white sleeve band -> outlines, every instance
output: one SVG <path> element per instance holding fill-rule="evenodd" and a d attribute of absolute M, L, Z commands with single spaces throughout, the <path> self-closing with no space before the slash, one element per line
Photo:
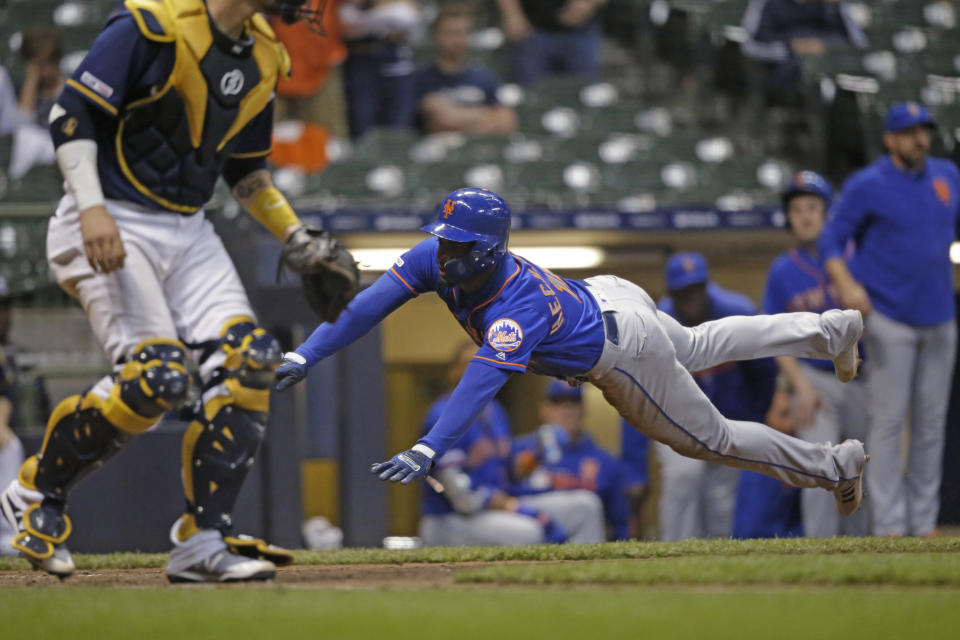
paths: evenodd
<path fill-rule="evenodd" d="M 432 460 L 436 454 L 434 450 L 427 446 L 421 443 L 416 443 L 412 448 L 413 452 L 414 450 L 423 454 Z"/>
<path fill-rule="evenodd" d="M 75 198 L 78 211 L 83 211 L 93 206 L 104 204 L 104 198 L 98 174 L 97 159 L 97 145 L 95 141 L 88 139 L 80 139 L 67 142 L 59 146 L 56 150 L 56 158 L 61 171 Z"/>

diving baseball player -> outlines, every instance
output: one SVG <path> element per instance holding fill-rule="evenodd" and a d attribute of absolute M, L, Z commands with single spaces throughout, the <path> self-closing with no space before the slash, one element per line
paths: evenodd
<path fill-rule="evenodd" d="M 578 382 L 590 381 L 634 427 L 683 454 L 767 473 L 799 487 L 820 487 L 834 492 L 841 514 L 858 510 L 862 497 L 862 472 L 866 459 L 863 444 L 852 439 L 836 445 L 807 443 L 755 423 L 725 419 L 700 390 L 689 373 L 734 360 L 784 355 L 833 359 L 839 378 L 851 380 L 857 371 L 856 345 L 864 325 L 856 310 L 724 318 L 689 329 L 659 311 L 645 290 L 616 276 L 599 276 L 580 281 L 561 278 L 507 250 L 511 214 L 504 200 L 488 190 L 465 188 L 450 193 L 440 206 L 437 219 L 422 229 L 433 235 L 402 255 L 388 272 L 355 298 L 337 322 L 320 325 L 277 371 L 280 390 L 305 377 L 309 367 L 355 340 L 405 302 L 427 291 L 437 293 L 479 348 L 434 426 L 411 448 L 370 469 L 382 479 L 405 483 L 427 476 L 435 459 L 453 446 L 476 416 L 512 374 L 530 371 Z"/>
<path fill-rule="evenodd" d="M 290 553 L 232 531 L 231 510 L 265 433 L 269 407 L 269 388 L 282 354 L 276 339 L 257 325 L 239 277 L 202 209 L 222 175 L 240 204 L 286 244 L 281 262 L 303 274 L 306 289 L 322 281 L 331 283 L 325 298 L 312 301 L 333 321 L 356 285 L 356 268 L 347 251 L 318 229 L 305 227 L 271 181 L 264 159 L 270 153 L 274 90 L 279 78 L 289 72 L 289 59 L 259 10 L 290 20 L 320 18 L 302 7 L 304 0 L 131 0 L 108 22 L 58 98 L 50 116 L 50 128 L 67 188 L 48 229 L 48 259 L 59 284 L 80 302 L 115 371 L 81 395 L 67 397 L 53 410 L 40 451 L 26 461 L 0 500 L 5 521 L 18 531 L 11 545 L 39 568 L 64 578 L 75 569 L 66 545 L 72 529 L 66 506 L 70 489 L 114 455 L 128 439 L 151 428 L 165 412 L 191 405 L 193 420 L 184 436 L 181 461 L 186 508 L 171 530 L 172 550 L 166 572 L 171 581 L 225 581 L 267 579 L 275 575 L 275 563 L 289 563 Z M 195 399 L 185 362 L 189 353 L 198 361 L 202 393 Z"/>

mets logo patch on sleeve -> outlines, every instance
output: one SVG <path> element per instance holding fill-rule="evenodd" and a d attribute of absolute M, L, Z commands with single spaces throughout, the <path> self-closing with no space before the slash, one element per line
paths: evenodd
<path fill-rule="evenodd" d="M 493 349 L 503 352 L 512 352 L 521 346 L 523 338 L 523 333 L 521 328 L 518 323 L 508 318 L 501 318 L 490 325 L 487 334 L 487 342 Z"/>

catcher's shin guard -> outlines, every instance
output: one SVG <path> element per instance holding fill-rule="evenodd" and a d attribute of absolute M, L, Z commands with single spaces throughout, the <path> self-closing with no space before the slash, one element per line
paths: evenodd
<path fill-rule="evenodd" d="M 182 518 L 175 535 L 182 542 L 199 529 L 218 529 L 227 537 L 232 530 L 231 514 L 240 489 L 264 437 L 268 415 L 270 386 L 282 355 L 279 344 L 273 336 L 255 326 L 251 318 L 239 317 L 228 323 L 223 330 L 221 340 L 223 363 L 213 374 L 209 387 L 213 389 L 221 385 L 226 394 L 213 396 L 206 400 L 201 416 L 190 425 L 184 437 L 182 453 L 182 474 L 187 503 L 187 514 Z"/>
<path fill-rule="evenodd" d="M 150 427 L 166 411 L 186 403 L 189 387 L 189 375 L 183 365 L 184 351 L 182 344 L 169 340 L 151 340 L 138 345 L 132 361 L 126 364 L 105 399 L 94 390 L 66 398 L 52 412 L 40 452 L 23 463 L 18 479 L 26 489 L 35 490 L 44 496 L 43 502 L 31 505 L 20 515 L 19 532 L 12 544 L 32 561 L 43 561 L 53 554 L 55 546 L 63 543 L 72 531 L 69 519 L 64 513 L 67 496 L 76 484 L 121 449 L 126 440 Z"/>

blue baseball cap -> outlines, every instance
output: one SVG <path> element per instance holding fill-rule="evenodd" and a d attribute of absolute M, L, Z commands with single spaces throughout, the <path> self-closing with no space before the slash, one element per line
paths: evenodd
<path fill-rule="evenodd" d="M 817 173 L 812 171 L 800 171 L 795 175 L 790 184 L 785 190 L 782 197 L 783 210 L 786 211 L 790 201 L 793 197 L 803 194 L 808 194 L 818 196 L 823 200 L 826 208 L 829 208 L 832 202 L 833 194 L 829 183 L 824 177 Z"/>
<path fill-rule="evenodd" d="M 914 126 L 919 125 L 930 127 L 936 127 L 935 123 L 929 115 L 926 109 L 918 103 L 912 101 L 895 104 L 888 110 L 885 120 L 885 132 L 899 132 Z"/>
<path fill-rule="evenodd" d="M 573 386 L 562 380 L 554 380 L 548 386 L 546 394 L 546 400 L 553 402 L 582 402 L 582 387 L 578 386 Z"/>
<path fill-rule="evenodd" d="M 697 252 L 680 252 L 671 256 L 666 263 L 666 282 L 668 291 L 676 291 L 691 285 L 705 283 L 709 281 L 707 262 L 703 255 Z"/>

